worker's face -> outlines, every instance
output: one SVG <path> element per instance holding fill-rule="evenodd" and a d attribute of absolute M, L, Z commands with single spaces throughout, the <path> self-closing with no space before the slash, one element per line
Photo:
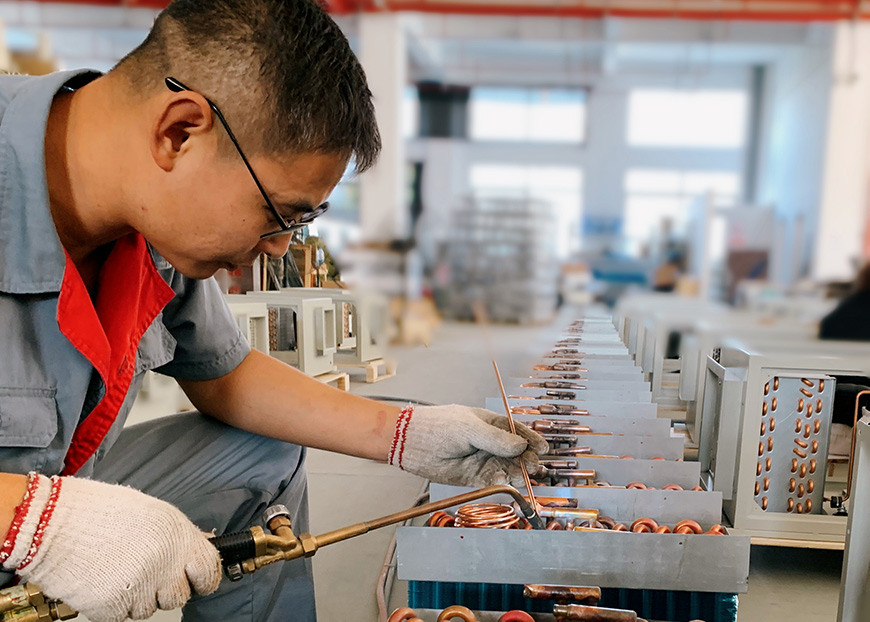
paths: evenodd
<path fill-rule="evenodd" d="M 287 252 L 291 234 L 261 240 L 260 236 L 276 231 L 280 227 L 264 200 L 249 172 L 236 153 L 224 154 L 215 152 L 213 158 L 191 158 L 177 163 L 171 188 L 187 187 L 181 194 L 177 191 L 163 195 L 160 208 L 148 219 L 146 237 L 162 256 L 184 275 L 196 278 L 207 278 L 221 268 L 233 269 L 239 266 L 250 266 L 261 252 L 277 258 Z M 281 158 L 250 156 L 251 165 L 273 204 L 285 220 L 289 221 L 324 202 L 338 183 L 346 168 L 347 159 L 340 154 L 308 153 Z"/>

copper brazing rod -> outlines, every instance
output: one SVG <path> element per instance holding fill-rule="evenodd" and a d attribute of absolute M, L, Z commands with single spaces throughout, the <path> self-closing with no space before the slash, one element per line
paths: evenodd
<path fill-rule="evenodd" d="M 501 395 L 510 427 L 511 433 L 516 434 L 516 427 L 512 417 L 511 410 L 496 361 L 493 358 L 492 362 Z M 519 460 L 524 481 L 528 494 L 529 501 L 534 513 L 534 518 L 540 521 L 538 514 L 539 506 L 535 499 L 531 483 L 525 463 L 521 455 Z M 529 515 L 525 517 L 534 525 L 534 523 Z"/>

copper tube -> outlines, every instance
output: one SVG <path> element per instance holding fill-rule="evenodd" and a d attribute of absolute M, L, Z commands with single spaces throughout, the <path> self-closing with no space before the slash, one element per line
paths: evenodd
<path fill-rule="evenodd" d="M 592 451 L 591 447 L 587 446 L 577 446 L 573 447 L 567 447 L 559 448 L 561 447 L 552 448 L 548 454 L 548 455 L 563 456 L 591 455 Z"/>
<path fill-rule="evenodd" d="M 414 610 L 407 607 L 403 607 L 395 610 L 388 619 L 388 622 L 401 622 L 405 621 L 412 622 L 422 622 Z"/>
<path fill-rule="evenodd" d="M 577 398 L 576 392 L 572 391 L 562 390 L 553 390 L 549 389 L 545 391 L 545 396 L 550 397 L 561 400 L 572 400 Z"/>
<path fill-rule="evenodd" d="M 764 394 L 765 396 L 769 394 L 770 387 L 770 383 L 769 382 L 764 385 Z"/>
<path fill-rule="evenodd" d="M 604 525 L 608 529 L 612 529 L 615 527 L 616 523 L 612 518 L 605 516 L 599 516 L 598 522 Z"/>
<path fill-rule="evenodd" d="M 777 377 L 775 377 L 773 387 L 775 391 L 778 390 L 779 386 L 779 378 Z"/>
<path fill-rule="evenodd" d="M 806 512 L 809 513 L 811 512 L 812 506 L 812 499 L 810 499 L 808 498 L 805 503 L 806 507 Z"/>
<path fill-rule="evenodd" d="M 558 363 L 550 365 L 540 364 L 533 367 L 534 370 L 539 371 L 561 371 L 584 372 L 587 370 L 574 365 L 562 363 Z"/>
<path fill-rule="evenodd" d="M 612 609 L 608 609 L 584 605 L 566 604 L 555 604 L 553 612 L 557 620 L 579 620 L 585 622 L 638 622 L 638 618 L 636 612 L 628 610 Z"/>
<path fill-rule="evenodd" d="M 793 451 L 796 455 L 803 459 L 805 459 L 807 456 L 806 452 L 804 452 L 797 448 L 794 448 Z"/>
<path fill-rule="evenodd" d="M 763 481 L 763 488 L 765 491 L 769 490 L 770 486 L 770 479 L 769 477 L 765 477 Z"/>
<path fill-rule="evenodd" d="M 815 387 L 814 386 L 814 383 L 810 380 L 806 378 L 802 378 L 801 381 L 802 383 L 811 388 Z"/>
<path fill-rule="evenodd" d="M 773 432 L 775 428 L 775 425 L 776 421 L 774 417 L 771 417 L 769 423 L 769 428 L 771 432 Z"/>
<path fill-rule="evenodd" d="M 524 611 L 518 610 L 513 610 L 505 613 L 498 618 L 498 622 L 535 622 L 531 615 Z"/>
<path fill-rule="evenodd" d="M 759 457 L 763 455 L 764 451 L 764 445 L 762 441 L 759 441 L 758 446 L 758 455 Z"/>
<path fill-rule="evenodd" d="M 823 407 L 823 403 L 821 399 L 820 398 L 817 402 L 816 407 L 816 412 L 821 413 Z"/>
<path fill-rule="evenodd" d="M 798 420 L 796 420 L 795 431 L 795 433 L 800 433 L 802 426 L 801 422 Z"/>
<path fill-rule="evenodd" d="M 540 465 L 548 469 L 576 469 L 578 461 L 574 460 L 542 458 L 538 460 Z"/>
<path fill-rule="evenodd" d="M 571 382 L 565 381 L 554 381 L 533 382 L 523 383 L 520 386 L 524 388 L 535 388 L 558 389 L 574 389 L 585 390 L 586 386 Z"/>
<path fill-rule="evenodd" d="M 804 464 L 802 464 L 799 469 L 800 477 L 806 477 L 807 471 L 807 466 Z"/>
<path fill-rule="evenodd" d="M 768 498 L 766 497 L 762 497 L 761 504 L 762 509 L 765 510 L 767 509 L 768 503 Z"/>
<path fill-rule="evenodd" d="M 588 410 L 582 409 L 578 409 L 575 405 L 565 404 L 551 404 L 541 404 L 538 408 L 541 414 L 561 414 L 587 416 L 589 414 Z"/>
<path fill-rule="evenodd" d="M 798 461 L 795 457 L 795 459 L 792 459 L 792 463 L 791 470 L 792 473 L 796 473 L 798 468 Z"/>
<path fill-rule="evenodd" d="M 800 388 L 799 391 L 804 395 L 809 398 L 812 398 L 812 393 L 806 389 L 804 388 Z"/>
<path fill-rule="evenodd" d="M 804 407 L 804 402 L 803 398 L 799 398 L 798 402 L 797 411 L 798 412 L 802 412 Z"/>
<path fill-rule="evenodd" d="M 820 379 L 819 382 L 819 386 L 818 390 L 820 393 L 824 391 L 825 381 L 822 379 Z"/>
<path fill-rule="evenodd" d="M 561 470 L 559 471 L 554 471 L 550 473 L 552 477 L 561 479 L 563 478 L 590 479 L 594 479 L 595 475 L 595 470 Z"/>
<path fill-rule="evenodd" d="M 704 491 L 704 490 L 700 485 L 696 485 L 690 490 L 695 491 Z"/>
<path fill-rule="evenodd" d="M 663 525 L 658 527 L 655 531 L 655 533 L 660 534 L 666 534 L 671 533 L 671 529 L 667 525 Z"/>
<path fill-rule="evenodd" d="M 693 520 L 684 520 L 677 523 L 674 528 L 674 533 L 679 534 L 699 534 L 703 533 L 703 530 L 697 522 Z"/>
<path fill-rule="evenodd" d="M 645 484 L 638 482 L 633 482 L 626 485 L 626 489 L 633 489 L 644 490 L 648 488 Z"/>
<path fill-rule="evenodd" d="M 811 452 L 813 453 L 817 453 L 819 444 L 817 440 L 813 440 L 811 443 Z"/>
<path fill-rule="evenodd" d="M 808 443 L 799 439 L 794 439 L 794 443 L 796 444 L 803 449 L 805 449 L 808 447 Z"/>
<path fill-rule="evenodd" d="M 796 511 L 798 514 L 802 514 L 803 512 L 803 507 L 801 503 L 799 501 L 796 505 Z"/>
<path fill-rule="evenodd" d="M 601 599 L 601 588 L 597 587 L 566 586 L 544 585 L 536 585 L 525 585 L 523 593 L 524 598 L 539 600 L 553 600 L 559 603 L 575 602 L 589 604 L 595 604 Z"/>
<path fill-rule="evenodd" d="M 767 415 L 768 410 L 768 406 L 767 402 L 763 402 L 762 409 L 762 415 L 765 416 Z"/>
<path fill-rule="evenodd" d="M 815 459 L 811 459 L 810 461 L 809 470 L 810 474 L 815 473 L 817 464 Z"/>
<path fill-rule="evenodd" d="M 579 527 L 588 529 L 593 530 L 601 530 L 608 529 L 603 524 L 596 520 L 585 520 L 579 524 Z"/>
<path fill-rule="evenodd" d="M 549 442 L 573 443 L 577 442 L 577 435 L 573 434 L 553 433 L 548 433 L 540 433 L 543 438 Z"/>
<path fill-rule="evenodd" d="M 805 492 L 805 487 L 803 483 L 802 483 L 798 485 L 797 490 L 797 494 L 798 498 L 802 498 L 804 496 Z"/>
<path fill-rule="evenodd" d="M 510 408 L 496 361 L 493 358 L 492 362 L 499 387 L 510 429 L 512 434 L 517 434 L 515 425 L 512 417 Z M 528 472 L 524 460 L 520 459 L 519 461 L 525 485 L 527 489 L 529 500 L 529 504 L 532 510 L 532 516 L 525 516 L 530 519 L 536 516 L 538 510 Z M 537 524 L 540 529 L 544 524 Z"/>
<path fill-rule="evenodd" d="M 721 524 L 717 524 L 710 528 L 706 533 L 708 535 L 728 535 L 725 529 Z"/>
<path fill-rule="evenodd" d="M 796 488 L 796 480 L 792 477 L 789 482 L 789 492 L 794 492 Z"/>
<path fill-rule="evenodd" d="M 814 422 L 814 427 L 813 429 L 814 433 L 818 434 L 820 432 L 821 424 L 820 420 L 818 419 L 817 418 Z"/>
<path fill-rule="evenodd" d="M 675 484 L 668 484 L 662 488 L 662 490 L 679 491 L 680 491 L 684 490 L 682 486 Z"/>
<path fill-rule="evenodd" d="M 458 619 L 464 622 L 478 622 L 477 618 L 471 610 L 462 606 L 454 605 L 443 610 L 439 615 L 436 622 L 449 622 L 453 620 Z"/>
<path fill-rule="evenodd" d="M 767 445 L 767 449 L 768 453 L 773 451 L 774 442 L 773 437 L 768 437 Z"/>
<path fill-rule="evenodd" d="M 761 487 L 760 482 L 756 481 L 755 484 L 754 491 L 754 495 L 757 496 L 760 494 L 760 489 Z"/>
<path fill-rule="evenodd" d="M 807 492 L 811 494 L 814 490 L 814 480 L 810 479 L 807 483 Z"/>
<path fill-rule="evenodd" d="M 543 497 L 537 496 L 536 500 L 541 507 L 567 507 L 576 508 L 578 505 L 578 500 L 573 498 L 553 497 Z"/>
<path fill-rule="evenodd" d="M 808 418 L 812 416 L 813 412 L 813 406 L 811 403 L 807 403 L 806 411 L 805 416 Z M 822 411 L 819 407 L 818 412 Z"/>
<path fill-rule="evenodd" d="M 762 463 L 759 461 L 757 464 L 757 476 L 760 476 L 762 472 Z"/>
<path fill-rule="evenodd" d="M 765 469 L 766 471 L 770 471 L 772 467 L 772 462 L 771 458 L 767 457 L 765 461 Z"/>
<path fill-rule="evenodd" d="M 790 498 L 789 497 L 787 504 L 787 508 L 789 512 L 793 511 L 794 507 L 794 499 Z"/>
<path fill-rule="evenodd" d="M 777 398 L 775 397 L 773 397 L 771 401 L 771 411 L 775 411 L 777 408 Z"/>
<path fill-rule="evenodd" d="M 809 438 L 811 434 L 811 429 L 809 424 L 804 425 L 804 430 L 803 434 L 804 438 Z"/>
<path fill-rule="evenodd" d="M 656 456 L 649 459 L 657 461 L 663 461 L 667 460 L 663 457 L 659 456 Z"/>
<path fill-rule="evenodd" d="M 532 429 L 539 432 L 546 432 L 550 431 L 558 433 L 587 433 L 592 431 L 589 425 L 579 425 L 579 422 L 561 422 L 550 420 L 537 420 L 531 423 Z"/>
<path fill-rule="evenodd" d="M 635 520 L 632 524 L 630 530 L 635 533 L 646 533 L 653 532 L 658 529 L 659 525 L 652 518 L 646 517 Z"/>
<path fill-rule="evenodd" d="M 763 421 L 762 420 L 760 427 L 760 435 L 762 436 L 765 434 L 766 430 L 766 423 Z"/>
<path fill-rule="evenodd" d="M 546 530 L 563 530 L 563 526 L 557 520 L 553 520 L 547 525 Z"/>
<path fill-rule="evenodd" d="M 628 527 L 624 524 L 622 523 L 618 523 L 611 529 L 614 531 L 618 532 L 625 531 L 629 531 Z"/>
<path fill-rule="evenodd" d="M 432 514 L 432 515 L 427 522 L 427 526 L 440 527 L 453 527 L 455 524 L 455 518 L 443 511 L 439 511 Z"/>
<path fill-rule="evenodd" d="M 520 522 L 520 518 L 511 506 L 493 503 L 475 503 L 461 506 L 457 509 L 455 527 L 497 529 L 509 529 L 517 527 Z"/>

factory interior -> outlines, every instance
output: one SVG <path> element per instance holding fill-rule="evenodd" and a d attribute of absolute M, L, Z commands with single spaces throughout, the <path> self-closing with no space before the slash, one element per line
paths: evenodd
<path fill-rule="evenodd" d="M 854 0 L 322 0 L 365 70 L 383 147 L 376 165 L 357 175 L 352 161 L 329 197 L 329 211 L 291 234 L 284 256 L 260 254 L 251 266 L 221 268 L 213 277 L 249 346 L 335 389 L 406 410 L 453 404 L 485 409 L 543 435 L 549 447 L 512 491 L 440 483 L 380 461 L 309 448 L 306 460 L 310 534 L 292 533 L 286 566 L 311 556 L 319 622 L 480 621 L 861 622 L 870 615 L 870 411 L 870 4 Z M 144 40 L 167 0 L 0 0 L 0 70 L 34 76 L 84 68 L 106 73 Z M 195 408 L 172 376 L 147 370 L 125 423 L 128 428 Z M 224 582 L 254 580 L 267 551 L 256 536 L 256 555 L 223 560 Z M 90 619 L 37 601 L 7 605 L 0 589 L 0 612 L 34 612 L 24 620 Z M 314 620 L 288 611 L 264 617 L 227 613 L 220 620 Z M 287 544 L 287 528 L 263 517 L 257 532 Z M 156 622 L 182 621 L 178 608 L 152 614 Z"/>

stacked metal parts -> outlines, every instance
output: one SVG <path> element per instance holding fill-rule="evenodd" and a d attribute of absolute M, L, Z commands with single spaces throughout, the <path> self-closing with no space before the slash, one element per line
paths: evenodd
<path fill-rule="evenodd" d="M 606 314 L 590 310 L 583 317 L 570 323 L 523 377 L 504 378 L 505 397 L 486 398 L 486 408 L 497 411 L 510 410 L 514 419 L 532 427 L 547 438 L 551 449 L 536 472 L 530 473 L 532 488 L 547 529 L 534 530 L 506 497 L 497 496 L 432 514 L 426 527 L 403 527 L 398 534 L 399 579 L 410 580 L 409 606 L 428 612 L 454 604 L 471 607 L 482 620 L 499 620 L 495 614 L 518 608 L 534 614 L 534 620 L 675 620 L 704 619 L 722 621 L 736 619 L 736 593 L 747 591 L 749 539 L 730 535 L 721 523 L 723 494 L 701 490 L 699 463 L 683 461 L 683 438 L 672 435 L 670 420 L 659 417 L 650 390 Z M 594 587 L 602 599 L 590 604 L 524 599 L 522 585 L 538 583 Z M 455 495 L 464 489 L 432 484 L 429 493 L 433 501 Z"/>

